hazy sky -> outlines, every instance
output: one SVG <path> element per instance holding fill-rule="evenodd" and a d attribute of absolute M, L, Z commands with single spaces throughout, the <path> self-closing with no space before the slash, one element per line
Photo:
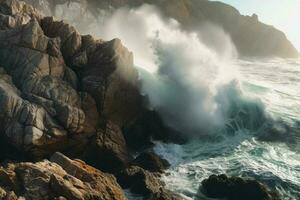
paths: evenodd
<path fill-rule="evenodd" d="M 277 28 L 285 32 L 288 38 L 297 48 L 300 52 L 300 0 L 218 0 L 227 3 L 237 8 L 242 14 L 247 15 L 251 15 L 255 12 L 259 17 L 260 21 L 269 24 L 273 25 Z"/>

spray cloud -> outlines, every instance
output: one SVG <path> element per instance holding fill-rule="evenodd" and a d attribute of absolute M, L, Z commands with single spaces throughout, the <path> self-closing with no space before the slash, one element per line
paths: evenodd
<path fill-rule="evenodd" d="M 142 83 L 142 93 L 148 96 L 152 108 L 159 112 L 167 124 L 186 134 L 206 134 L 228 126 L 233 127 L 232 118 L 239 118 L 241 113 L 255 112 L 251 116 L 259 115 L 263 116 L 263 110 L 257 102 L 251 103 L 241 96 L 236 79 L 238 74 L 232 61 L 236 56 L 236 51 L 228 35 L 220 28 L 208 23 L 199 27 L 199 33 L 184 32 L 175 20 L 163 18 L 155 7 L 146 5 L 136 9 L 122 8 L 111 12 L 100 11 L 97 17 L 85 10 L 85 17 L 82 17 L 82 4 L 72 3 L 67 10 L 64 6 L 57 6 L 57 14 L 74 25 L 84 34 L 88 33 L 107 40 L 118 37 L 134 53 L 135 64 L 139 70 Z M 245 120 L 250 119 L 243 117 L 234 121 L 244 127 Z"/>

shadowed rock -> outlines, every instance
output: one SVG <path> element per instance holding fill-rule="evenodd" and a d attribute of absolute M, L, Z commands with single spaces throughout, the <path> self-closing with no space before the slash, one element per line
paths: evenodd
<path fill-rule="evenodd" d="M 151 172 L 158 172 L 163 173 L 165 169 L 166 169 L 171 166 L 170 165 L 168 161 L 164 159 L 159 157 L 159 156 L 152 152 L 143 152 L 134 160 L 132 164 L 135 165 L 136 165 Z"/>
<path fill-rule="evenodd" d="M 249 179 L 244 179 L 237 177 L 228 177 L 225 175 L 221 175 L 217 176 L 213 175 L 203 181 L 202 182 L 202 188 L 204 192 L 208 197 L 215 198 L 225 198 L 229 200 L 241 200 L 239 199 L 248 200 L 278 200 L 280 199 L 277 193 L 269 190 L 266 186 L 257 181 Z"/>
<path fill-rule="evenodd" d="M 177 143 L 181 144 L 187 142 L 183 135 L 179 132 L 165 125 L 158 113 L 154 111 L 144 111 L 136 120 L 129 124 L 124 126 L 123 130 L 126 141 L 128 145 L 132 150 L 139 151 L 143 150 L 143 149 L 151 147 L 153 144 L 152 140 L 156 140 L 166 142 L 170 142 Z"/>
<path fill-rule="evenodd" d="M 104 171 L 109 172 L 115 173 L 126 168 L 132 158 L 131 157 L 127 149 L 127 146 L 121 130 L 117 125 L 110 122 L 106 122 L 102 127 L 98 129 L 96 136 L 92 141 L 88 148 L 85 156 L 85 160 L 94 166 Z"/>
<path fill-rule="evenodd" d="M 18 149 L 23 150 L 35 158 L 41 158 L 51 154 L 56 151 L 68 151 L 72 148 L 77 150 L 71 153 L 79 152 L 88 142 L 92 135 L 96 134 L 97 124 L 100 116 L 102 120 L 110 120 L 120 126 L 133 120 L 140 111 L 142 99 L 138 92 L 137 81 L 137 72 L 133 67 L 132 54 L 121 43 L 118 39 L 107 42 L 100 40 L 95 40 L 90 36 L 81 36 L 75 28 L 62 21 L 58 21 L 51 17 L 44 17 L 29 5 L 17 0 L 5 0 L 0 2 L 0 15 L 19 21 L 13 24 L 4 24 L 6 18 L 0 18 L 0 25 L 2 21 L 4 26 L 0 27 L 0 61 L 1 65 L 0 76 L 0 110 L 2 114 L 0 118 L 1 130 L 8 142 Z"/>
<path fill-rule="evenodd" d="M 164 184 L 159 180 L 159 174 L 155 173 L 152 173 L 148 171 L 136 166 L 132 166 L 121 172 L 117 175 L 118 182 L 119 182 L 122 187 L 128 189 L 128 188 L 134 193 L 144 195 L 145 199 L 154 200 L 177 200 L 182 199 L 177 195 L 169 191 L 164 188 Z"/>

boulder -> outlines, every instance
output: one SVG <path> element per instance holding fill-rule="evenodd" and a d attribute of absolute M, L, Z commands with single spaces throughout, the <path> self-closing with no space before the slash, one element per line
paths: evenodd
<path fill-rule="evenodd" d="M 34 20 L 25 25 L 8 30 L 0 31 L 0 60 L 1 64 L 4 68 L 1 73 L 1 100 L 0 109 L 3 115 L 1 119 L 2 129 L 9 141 L 19 149 L 23 149 L 36 157 L 41 157 L 44 155 L 52 153 L 51 149 L 59 150 L 63 150 L 62 146 L 68 147 L 68 137 L 77 134 L 85 133 L 84 128 L 88 122 L 85 113 L 82 108 L 80 94 L 72 87 L 70 83 L 64 81 L 64 72 L 67 67 L 61 54 L 53 52 L 54 46 L 59 46 L 59 40 L 51 39 L 44 35 L 42 30 L 37 21 Z"/>
<path fill-rule="evenodd" d="M 136 120 L 126 126 L 123 127 L 124 135 L 127 143 L 132 150 L 139 151 L 153 146 L 152 140 L 156 140 L 166 142 L 171 142 L 181 144 L 186 142 L 186 140 L 181 133 L 165 125 L 158 113 L 150 110 L 146 110 L 136 118 Z"/>
<path fill-rule="evenodd" d="M 184 199 L 180 196 L 170 191 L 165 189 L 161 189 L 159 192 L 149 195 L 151 196 L 147 199 L 150 200 L 180 200 Z"/>
<path fill-rule="evenodd" d="M 73 55 L 81 48 L 82 41 L 81 40 L 81 36 L 76 29 L 72 26 L 68 24 L 63 21 L 58 21 L 53 17 L 46 17 L 41 20 L 41 26 L 44 32 L 44 34 L 50 38 L 60 38 L 61 42 L 61 49 L 62 55 L 63 55 L 66 62 L 68 63 Z"/>
<path fill-rule="evenodd" d="M 82 89 L 92 95 L 97 103 L 98 110 L 103 118 L 110 120 L 120 126 L 129 123 L 135 119 L 142 110 L 142 97 L 139 92 L 138 87 L 138 72 L 133 66 L 133 58 L 132 53 L 128 51 L 128 49 L 124 47 L 119 39 L 116 39 L 106 42 L 100 40 L 96 41 L 86 35 L 82 40 L 83 42 L 83 48 L 79 54 L 74 58 L 73 63 L 77 67 L 73 70 L 80 70 L 81 78 L 81 83 Z"/>
<path fill-rule="evenodd" d="M 99 128 L 96 135 L 96 138 L 92 140 L 90 148 L 86 154 L 85 160 L 94 166 L 104 171 L 109 172 L 116 173 L 121 170 L 127 167 L 131 158 L 131 157 L 127 149 L 127 146 L 121 130 L 118 126 L 113 123 L 108 121 Z"/>
<path fill-rule="evenodd" d="M 135 120 L 143 108 L 142 103 L 143 99 L 139 93 L 138 82 L 138 72 L 133 66 L 133 55 L 128 49 L 124 47 L 118 38 L 110 41 L 96 40 L 89 35 L 81 36 L 75 28 L 63 21 L 59 21 L 52 17 L 44 17 L 29 5 L 17 0 L 4 0 L 0 2 L 0 52 L 1 74 L 0 89 L 2 94 L 0 98 L 0 110 L 2 114 L 0 118 L 2 138 L 6 138 L 8 142 L 18 149 L 35 158 L 42 158 L 50 155 L 56 151 L 66 152 L 71 148 L 76 149 L 78 153 L 88 142 L 97 131 L 99 119 L 103 122 L 110 121 L 121 128 Z M 1 27 L 5 20 L 1 15 L 18 21 L 21 16 L 22 22 Z M 124 143 L 121 138 L 120 143 Z"/>
<path fill-rule="evenodd" d="M 177 200 L 181 199 L 179 196 L 168 190 L 164 188 L 164 184 L 163 182 L 159 180 L 159 174 L 155 173 L 152 173 L 137 166 L 132 166 L 124 170 L 117 175 L 117 179 L 120 184 L 123 188 L 130 189 L 130 191 L 136 194 L 142 195 L 146 198 L 144 199 L 155 200 Z"/>
<path fill-rule="evenodd" d="M 229 200 L 241 200 L 239 199 L 248 200 L 278 200 L 280 199 L 278 195 L 275 191 L 271 191 L 264 185 L 256 180 L 239 178 L 240 177 L 228 177 L 224 175 L 213 175 L 206 179 L 202 181 L 202 189 L 205 195 L 211 198 L 225 198 Z"/>
<path fill-rule="evenodd" d="M 41 14 L 35 9 L 31 6 L 27 4 L 22 1 L 16 0 L 2 0 L 0 4 L 0 30 L 3 30 L 18 27 L 22 25 L 27 24 L 31 19 L 40 20 L 41 16 Z"/>
<path fill-rule="evenodd" d="M 7 195 L 11 194 L 18 198 L 23 197 L 26 199 L 37 200 L 60 199 L 89 200 L 97 199 L 106 200 L 121 200 L 126 199 L 120 187 L 113 176 L 109 174 L 106 174 L 90 166 L 79 160 L 72 160 L 59 153 L 57 153 L 52 156 L 51 161 L 45 160 L 35 163 L 26 162 L 18 163 L 11 163 L 1 169 L 3 174 L 5 171 L 6 176 L 0 175 L 0 185 L 3 190 L 0 190 L 0 195 Z M 7 183 L 6 179 L 12 180 Z"/>
<path fill-rule="evenodd" d="M 132 163 L 132 164 L 138 166 L 151 172 L 156 172 L 163 173 L 165 169 L 166 169 L 171 166 L 170 165 L 168 161 L 162 158 L 161 158 L 156 154 L 152 152 L 142 152 Z"/>
<path fill-rule="evenodd" d="M 136 166 L 132 166 L 119 173 L 117 176 L 118 181 L 123 188 L 130 188 L 130 189 L 133 193 L 140 194 L 144 196 L 145 196 L 159 192 L 161 187 L 163 187 L 163 183 L 158 179 L 158 174 L 155 174 Z"/>

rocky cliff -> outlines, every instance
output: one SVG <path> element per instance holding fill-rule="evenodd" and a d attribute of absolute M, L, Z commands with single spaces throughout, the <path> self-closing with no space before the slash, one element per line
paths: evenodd
<path fill-rule="evenodd" d="M 89 35 L 80 35 L 76 29 L 63 21 L 59 21 L 52 17 L 46 17 L 41 14 L 33 7 L 19 0 L 0 0 L 0 7 L 0 149 L 0 199 L 10 200 L 14 199 L 45 200 L 51 199 L 88 200 L 96 199 L 103 200 L 121 200 L 126 198 L 120 184 L 147 199 L 180 199 L 177 195 L 165 189 L 163 183 L 159 179 L 159 175 L 163 170 L 162 160 L 154 154 L 136 161 L 132 156 L 132 152 L 141 152 L 153 145 L 151 141 L 152 135 L 169 130 L 154 139 L 169 141 L 168 135 L 171 130 L 164 126 L 159 116 L 150 118 L 154 111 L 148 111 L 143 104 L 145 98 L 139 94 L 138 72 L 133 66 L 133 54 L 117 39 L 106 41 L 95 39 Z M 159 128 L 149 133 L 142 119 L 148 119 L 148 123 L 160 124 Z M 159 173 L 144 169 L 144 162 L 154 163 L 154 167 Z M 142 138 L 147 145 L 140 144 L 138 150 L 135 149 L 136 137 Z M 73 158 L 82 158 L 72 160 L 60 153 L 55 152 L 61 152 Z M 131 127 L 140 127 L 135 130 Z"/>
<path fill-rule="evenodd" d="M 201 0 L 104 0 L 100 1 L 94 0 L 87 0 L 92 6 L 90 7 L 92 10 L 96 8 L 106 8 L 113 7 L 117 8 L 126 6 L 135 7 L 142 5 L 144 3 L 157 6 L 165 16 L 176 19 L 187 30 L 197 31 L 202 23 L 210 22 L 223 28 L 230 36 L 238 51 L 241 56 L 250 57 L 299 57 L 299 53 L 289 40 L 287 38 L 284 33 L 272 26 L 260 22 L 257 15 L 253 14 L 252 16 L 244 16 L 240 14 L 238 10 L 233 7 L 223 3 L 215 1 Z"/>
<path fill-rule="evenodd" d="M 11 200 L 121 200 L 127 199 L 123 189 L 127 189 L 146 200 L 178 200 L 182 198 L 166 189 L 160 178 L 161 173 L 170 166 L 168 162 L 155 154 L 152 150 L 153 140 L 179 143 L 184 142 L 180 133 L 167 127 L 155 111 L 146 109 L 144 97 L 140 95 L 137 70 L 133 66 L 133 54 L 117 39 L 107 41 L 96 39 L 89 35 L 80 35 L 76 29 L 63 21 L 59 21 L 52 17 L 46 17 L 41 14 L 33 7 L 19 0 L 0 0 L 0 199 Z"/>

